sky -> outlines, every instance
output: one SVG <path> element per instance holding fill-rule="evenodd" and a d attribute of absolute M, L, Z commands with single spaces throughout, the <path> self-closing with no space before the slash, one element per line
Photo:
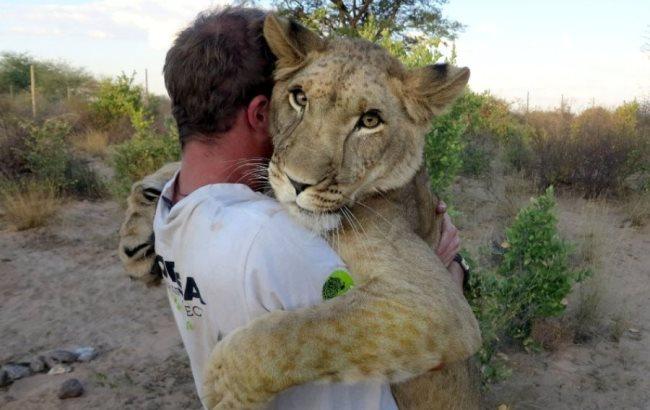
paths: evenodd
<path fill-rule="evenodd" d="M 495 95 L 511 102 L 515 108 L 524 108 L 528 94 L 530 108 L 551 109 L 558 106 L 562 98 L 577 111 L 595 104 L 613 107 L 625 101 L 650 98 L 650 51 L 642 51 L 644 43 L 650 43 L 650 2 L 646 0 L 572 0 L 520 1 L 450 0 L 443 8 L 444 15 L 467 25 L 456 41 L 458 64 L 471 67 L 470 87 L 476 91 L 489 90 Z M 165 54 L 178 31 L 188 24 L 199 11 L 228 2 L 224 0 L 0 0 L 0 51 L 29 52 L 33 57 L 65 61 L 76 66 L 81 66 L 97 76 L 113 76 L 123 72 L 136 72 L 136 81 L 144 83 L 144 70 L 148 70 L 149 90 L 159 94 L 166 94 L 162 77 L 162 68 Z"/>

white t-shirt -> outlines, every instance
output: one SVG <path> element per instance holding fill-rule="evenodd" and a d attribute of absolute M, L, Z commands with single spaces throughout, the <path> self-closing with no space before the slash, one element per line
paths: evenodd
<path fill-rule="evenodd" d="M 330 273 L 344 267 L 343 262 L 322 238 L 293 221 L 277 202 L 241 184 L 217 184 L 201 187 L 171 207 L 174 177 L 165 187 L 154 218 L 155 246 L 158 262 L 161 266 L 174 316 L 189 357 L 198 393 L 202 397 L 204 367 L 214 346 L 225 335 L 267 312 L 278 309 L 289 310 L 315 305 L 322 302 L 322 288 Z M 374 381 L 354 384 L 322 384 L 312 383 L 293 387 L 281 393 L 268 405 L 267 409 L 370 410 L 398 409 L 388 384 Z"/>

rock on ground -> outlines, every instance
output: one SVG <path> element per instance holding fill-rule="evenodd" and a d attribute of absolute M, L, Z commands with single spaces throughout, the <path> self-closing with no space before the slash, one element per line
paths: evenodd
<path fill-rule="evenodd" d="M 59 399 L 75 398 L 81 396 L 84 392 L 83 386 L 79 380 L 72 378 L 74 379 L 69 379 L 64 382 L 60 387 L 58 394 Z"/>

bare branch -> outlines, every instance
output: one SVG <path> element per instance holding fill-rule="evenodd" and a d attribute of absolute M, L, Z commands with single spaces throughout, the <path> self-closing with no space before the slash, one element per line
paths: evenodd
<path fill-rule="evenodd" d="M 350 25 L 351 21 L 351 15 L 350 17 L 349 11 L 347 7 L 344 3 L 343 0 L 331 0 L 332 4 L 334 4 L 339 12 L 339 16 L 341 20 L 342 23 Z"/>

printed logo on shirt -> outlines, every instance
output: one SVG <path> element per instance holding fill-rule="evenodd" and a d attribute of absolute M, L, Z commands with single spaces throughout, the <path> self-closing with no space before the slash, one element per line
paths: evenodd
<path fill-rule="evenodd" d="M 167 286 L 172 295 L 173 303 L 175 309 L 182 313 L 184 312 L 186 317 L 186 330 L 193 330 L 193 326 L 189 318 L 200 318 L 203 314 L 203 307 L 200 305 L 207 305 L 202 297 L 197 283 L 193 277 L 187 276 L 183 282 L 180 274 L 175 271 L 175 264 L 171 261 L 166 261 L 157 255 L 156 262 L 160 268 L 163 276 L 166 280 Z"/>
<path fill-rule="evenodd" d="M 324 300 L 328 300 L 340 295 L 344 294 L 352 288 L 354 287 L 354 282 L 352 278 L 348 272 L 342 269 L 338 269 L 331 273 L 326 281 L 323 286 L 322 291 L 322 295 Z"/>

